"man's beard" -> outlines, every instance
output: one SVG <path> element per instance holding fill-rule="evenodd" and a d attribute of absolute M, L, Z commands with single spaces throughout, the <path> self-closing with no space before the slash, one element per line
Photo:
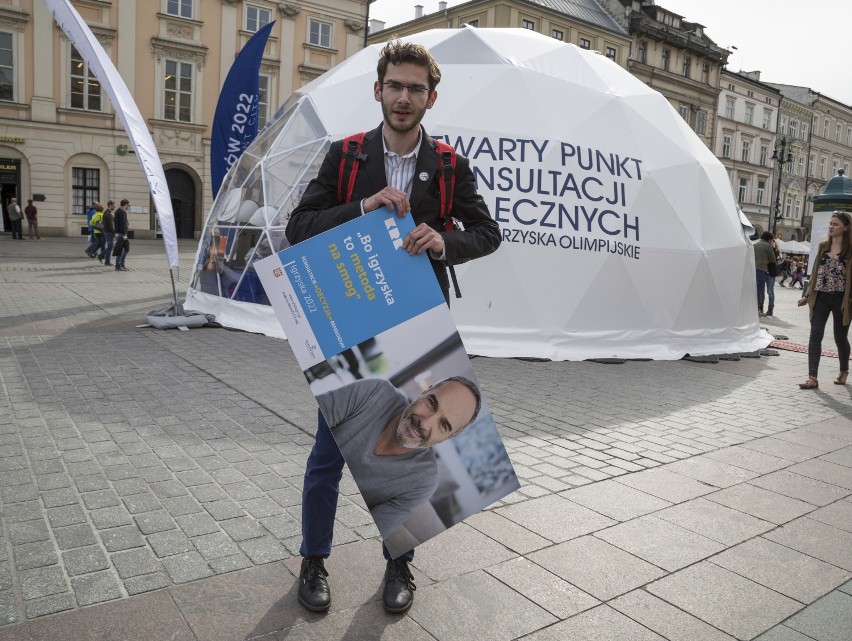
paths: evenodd
<path fill-rule="evenodd" d="M 408 449 L 421 449 L 427 447 L 425 435 L 420 426 L 420 418 L 412 413 L 411 406 L 405 410 L 400 418 L 396 431 L 397 440 L 399 444 Z"/>
<path fill-rule="evenodd" d="M 410 112 L 412 118 L 409 124 L 405 126 L 395 125 L 392 119 L 394 110 L 383 101 L 381 102 L 384 121 L 391 129 L 398 133 L 407 133 L 419 126 L 426 112 L 425 106 L 419 110 L 412 105 Z"/>

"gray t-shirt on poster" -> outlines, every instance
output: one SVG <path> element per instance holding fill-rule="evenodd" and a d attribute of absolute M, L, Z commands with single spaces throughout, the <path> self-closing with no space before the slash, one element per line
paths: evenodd
<path fill-rule="evenodd" d="M 365 379 L 317 396 L 319 406 L 350 469 L 362 495 L 383 537 L 387 537 L 408 519 L 417 507 L 430 498 L 437 488 L 437 462 L 431 449 L 413 449 L 404 455 L 378 456 L 373 453 L 379 435 L 393 417 L 401 413 L 409 404 L 407 398 L 385 379 Z"/>

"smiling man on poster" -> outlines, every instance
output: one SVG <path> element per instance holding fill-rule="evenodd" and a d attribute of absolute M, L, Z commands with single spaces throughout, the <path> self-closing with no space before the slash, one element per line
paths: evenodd
<path fill-rule="evenodd" d="M 432 496 L 438 484 L 437 462 L 431 448 L 459 434 L 475 420 L 481 408 L 481 395 L 477 386 L 465 377 L 453 376 L 436 382 L 410 403 L 405 395 L 385 379 L 375 378 L 360 380 L 317 396 L 319 407 L 377 525 L 383 533 L 391 534 L 409 518 L 415 510 Z"/>
<path fill-rule="evenodd" d="M 435 105 L 441 73 L 430 53 L 421 45 L 392 41 L 381 51 L 373 90 L 375 100 L 381 104 L 383 124 L 362 136 L 361 143 L 338 141 L 333 143 L 316 177 L 309 184 L 298 207 L 292 212 L 285 235 L 293 245 L 385 205 L 402 217 L 410 211 L 417 225 L 403 240 L 403 248 L 411 255 L 428 252 L 437 279 L 448 302 L 449 284 L 446 267 L 495 252 L 500 243 L 499 228 L 478 192 L 467 159 L 454 154 L 448 191 L 446 177 L 447 158 L 419 124 L 428 109 Z M 323 437 L 330 430 L 320 412 L 317 439 L 307 462 L 302 499 L 302 563 L 298 596 L 301 604 L 311 611 L 325 611 L 331 604 L 331 594 L 323 561 L 330 554 L 338 491 L 344 460 L 333 438 Z M 386 546 L 382 549 L 387 562 L 382 605 L 390 612 L 406 612 L 413 600 L 414 583 L 407 564 L 413 557 L 413 549 L 393 560 Z M 450 205 L 447 215 L 461 222 L 464 231 L 448 231 L 442 216 L 442 191 Z"/>

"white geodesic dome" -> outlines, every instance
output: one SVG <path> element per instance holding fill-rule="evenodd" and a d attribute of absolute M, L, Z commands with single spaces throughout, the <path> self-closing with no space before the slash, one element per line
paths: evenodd
<path fill-rule="evenodd" d="M 429 48 L 443 70 L 437 101 L 422 122 L 431 136 L 442 137 L 471 159 L 479 190 L 502 229 L 504 242 L 495 254 L 457 267 L 463 298 L 453 301 L 452 312 L 469 353 L 492 356 L 527 356 L 559 360 L 612 357 L 669 359 L 701 354 L 753 351 L 771 340 L 758 326 L 753 251 L 745 237 L 725 169 L 663 97 L 604 56 L 523 29 L 466 29 L 434 30 L 408 38 Z M 331 140 L 376 127 L 382 112 L 372 93 L 381 44 L 368 47 L 295 93 L 230 171 L 208 217 L 186 306 L 215 314 L 222 324 L 276 336 L 283 334 L 251 266 L 253 260 L 285 247 L 285 224 L 309 180 L 315 175 Z"/>

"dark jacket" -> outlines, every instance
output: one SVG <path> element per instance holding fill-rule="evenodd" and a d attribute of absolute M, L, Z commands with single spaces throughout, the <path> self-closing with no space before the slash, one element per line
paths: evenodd
<path fill-rule="evenodd" d="M 444 232 L 439 216 L 439 157 L 435 149 L 435 142 L 423 130 L 423 138 L 417 160 L 410 201 L 415 224 L 425 223 L 442 234 L 445 243 L 446 263 L 450 265 L 491 254 L 499 247 L 501 240 L 499 226 L 491 217 L 483 199 L 476 191 L 474 178 L 467 158 L 457 154 L 452 215 L 464 225 L 464 231 Z M 387 186 L 384 163 L 384 150 L 380 126 L 366 134 L 361 151 L 368 157 L 361 165 L 357 174 L 351 202 L 342 204 L 338 202 L 338 176 L 343 145 L 343 140 L 334 142 L 325 157 L 316 178 L 309 183 L 299 204 L 291 214 L 286 230 L 287 239 L 293 245 L 360 216 L 360 201 L 373 195 Z M 430 258 L 437 278 L 446 295 L 449 288 L 449 281 L 444 264 Z M 419 178 L 424 173 L 428 178 L 424 181 Z"/>
<path fill-rule="evenodd" d="M 112 213 L 109 209 L 104 210 L 103 218 L 104 232 L 110 233 L 114 233 L 115 231 L 114 217 Z"/>
<path fill-rule="evenodd" d="M 115 233 L 119 234 L 126 235 L 128 231 L 128 219 L 126 211 L 121 207 L 115 210 L 114 219 L 114 225 Z"/>

